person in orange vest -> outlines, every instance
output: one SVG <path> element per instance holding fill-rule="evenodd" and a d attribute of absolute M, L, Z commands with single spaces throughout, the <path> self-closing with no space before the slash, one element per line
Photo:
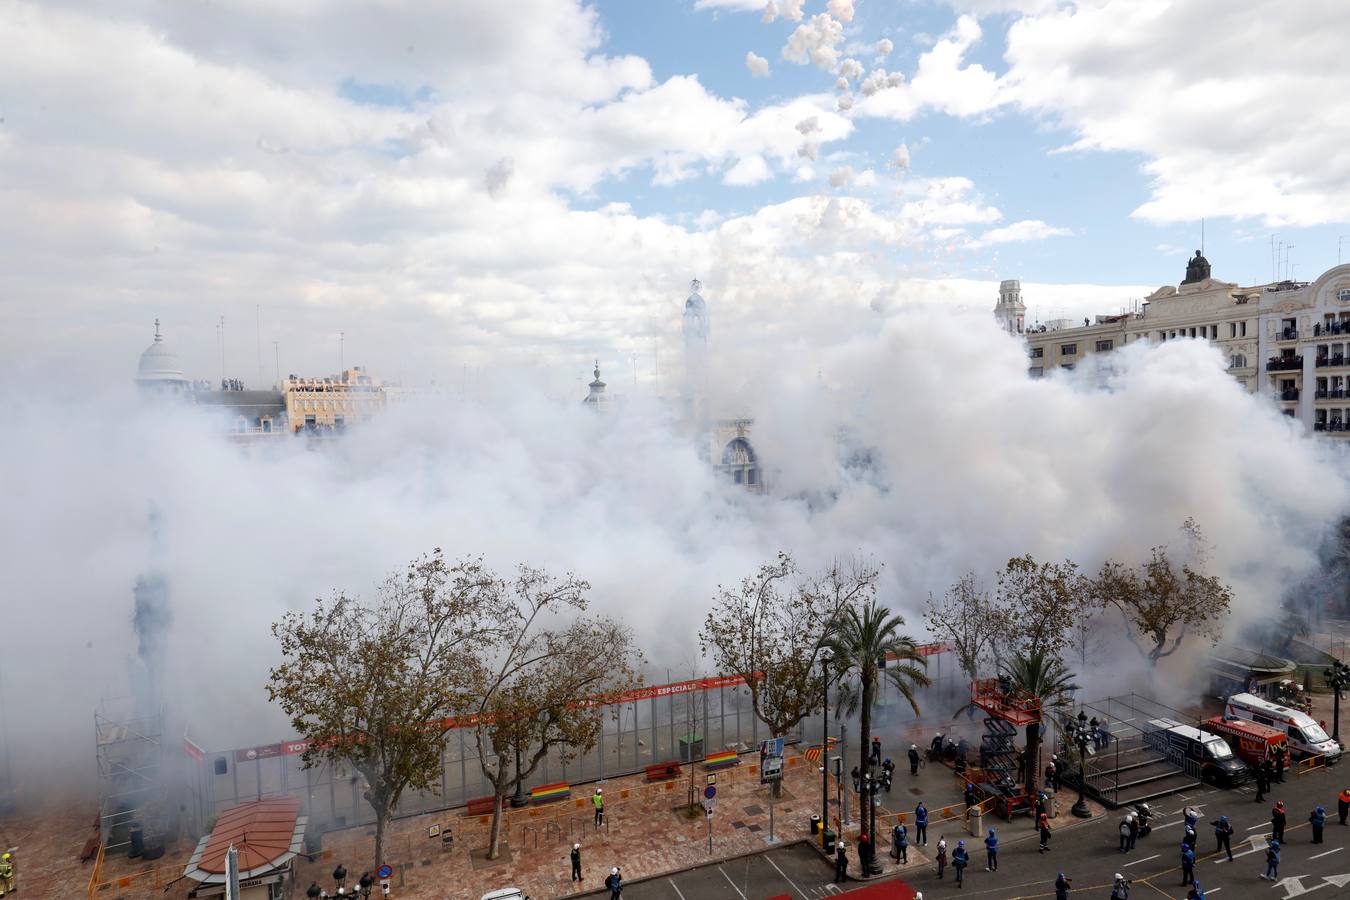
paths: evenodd
<path fill-rule="evenodd" d="M 1347 824 L 1347 816 L 1350 815 L 1350 787 L 1348 787 L 1338 794 L 1338 809 L 1339 823 L 1343 826 Z"/>

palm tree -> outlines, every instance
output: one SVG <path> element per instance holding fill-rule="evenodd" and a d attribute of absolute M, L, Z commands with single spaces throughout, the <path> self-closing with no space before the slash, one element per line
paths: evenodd
<path fill-rule="evenodd" d="M 1067 695 L 1078 687 L 1073 681 L 1074 676 L 1060 659 L 1041 650 L 1016 654 L 1004 667 L 1004 673 L 1011 681 L 1014 688 L 1039 699 L 1041 709 L 1040 722 L 1050 715 L 1072 705 Z M 1040 726 L 1039 721 L 1026 725 L 1025 779 L 1027 794 L 1035 795 L 1039 772 Z"/>
<path fill-rule="evenodd" d="M 913 638 L 900 632 L 905 620 L 870 599 L 860 608 L 851 606 L 838 619 L 835 632 L 826 643 L 833 656 L 833 665 L 841 675 L 858 674 L 858 684 L 841 678 L 837 695 L 838 707 L 848 715 L 860 714 L 860 769 L 866 769 L 869 750 L 868 740 L 871 730 L 871 713 L 876 701 L 876 692 L 882 677 L 890 681 L 918 715 L 919 709 L 914 694 L 914 686 L 928 686 L 931 682 L 924 670 L 928 661 L 919 652 Z"/>

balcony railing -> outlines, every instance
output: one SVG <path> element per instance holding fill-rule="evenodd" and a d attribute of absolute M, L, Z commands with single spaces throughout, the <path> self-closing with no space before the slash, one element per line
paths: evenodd
<path fill-rule="evenodd" d="M 1269 359 L 1266 367 L 1267 371 L 1286 371 L 1301 370 L 1303 365 L 1303 356 L 1294 356 L 1292 357 L 1273 357 Z"/>
<path fill-rule="evenodd" d="M 1347 395 L 1346 391 L 1342 389 L 1319 389 L 1315 391 L 1314 399 L 1320 400 L 1331 399 L 1345 399 Z"/>
<path fill-rule="evenodd" d="M 1347 426 L 1342 420 L 1333 420 L 1328 423 L 1315 423 L 1314 430 L 1322 430 L 1330 432 L 1343 433 L 1347 431 Z"/>
<path fill-rule="evenodd" d="M 1322 323 L 1314 324 L 1314 336 L 1319 336 L 1340 335 L 1350 333 L 1350 322 L 1334 322 L 1330 323 Z"/>
<path fill-rule="evenodd" d="M 1298 340 L 1298 330 L 1295 328 L 1284 328 L 1277 339 L 1285 341 L 1294 340 Z"/>
<path fill-rule="evenodd" d="M 1341 366 L 1346 365 L 1346 358 L 1344 354 L 1335 354 L 1333 355 L 1316 357 L 1315 362 L 1316 367 L 1320 367 Z"/>
<path fill-rule="evenodd" d="M 1327 431 L 1327 422 L 1314 422 L 1314 431 Z"/>
<path fill-rule="evenodd" d="M 1280 394 L 1280 398 L 1281 402 L 1288 402 L 1297 401 L 1299 397 L 1299 389 L 1285 389 Z"/>

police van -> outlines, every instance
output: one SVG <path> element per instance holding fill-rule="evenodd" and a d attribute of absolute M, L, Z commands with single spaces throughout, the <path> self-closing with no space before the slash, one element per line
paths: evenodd
<path fill-rule="evenodd" d="M 1291 749 L 1305 756 L 1324 755 L 1329 763 L 1337 760 L 1341 754 L 1341 746 L 1329 737 L 1321 726 L 1309 716 L 1301 712 L 1268 701 L 1249 693 L 1239 693 L 1229 697 L 1223 714 L 1227 717 L 1238 717 L 1285 731 Z"/>
<path fill-rule="evenodd" d="M 1148 745 L 1164 752 L 1175 762 L 1179 757 L 1188 760 L 1198 769 L 1201 780 L 1231 786 L 1248 780 L 1252 773 L 1247 765 L 1235 756 L 1229 744 L 1222 737 L 1167 719 L 1159 719 L 1148 722 L 1153 730 L 1144 735 Z"/>

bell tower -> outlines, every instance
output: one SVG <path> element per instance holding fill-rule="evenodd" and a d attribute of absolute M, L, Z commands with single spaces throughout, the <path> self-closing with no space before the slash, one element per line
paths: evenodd
<path fill-rule="evenodd" d="M 1020 280 L 1003 280 L 1000 285 L 998 301 L 995 308 L 995 315 L 1003 329 L 1011 335 L 1019 335 L 1023 333 L 1026 308 L 1021 299 Z"/>

